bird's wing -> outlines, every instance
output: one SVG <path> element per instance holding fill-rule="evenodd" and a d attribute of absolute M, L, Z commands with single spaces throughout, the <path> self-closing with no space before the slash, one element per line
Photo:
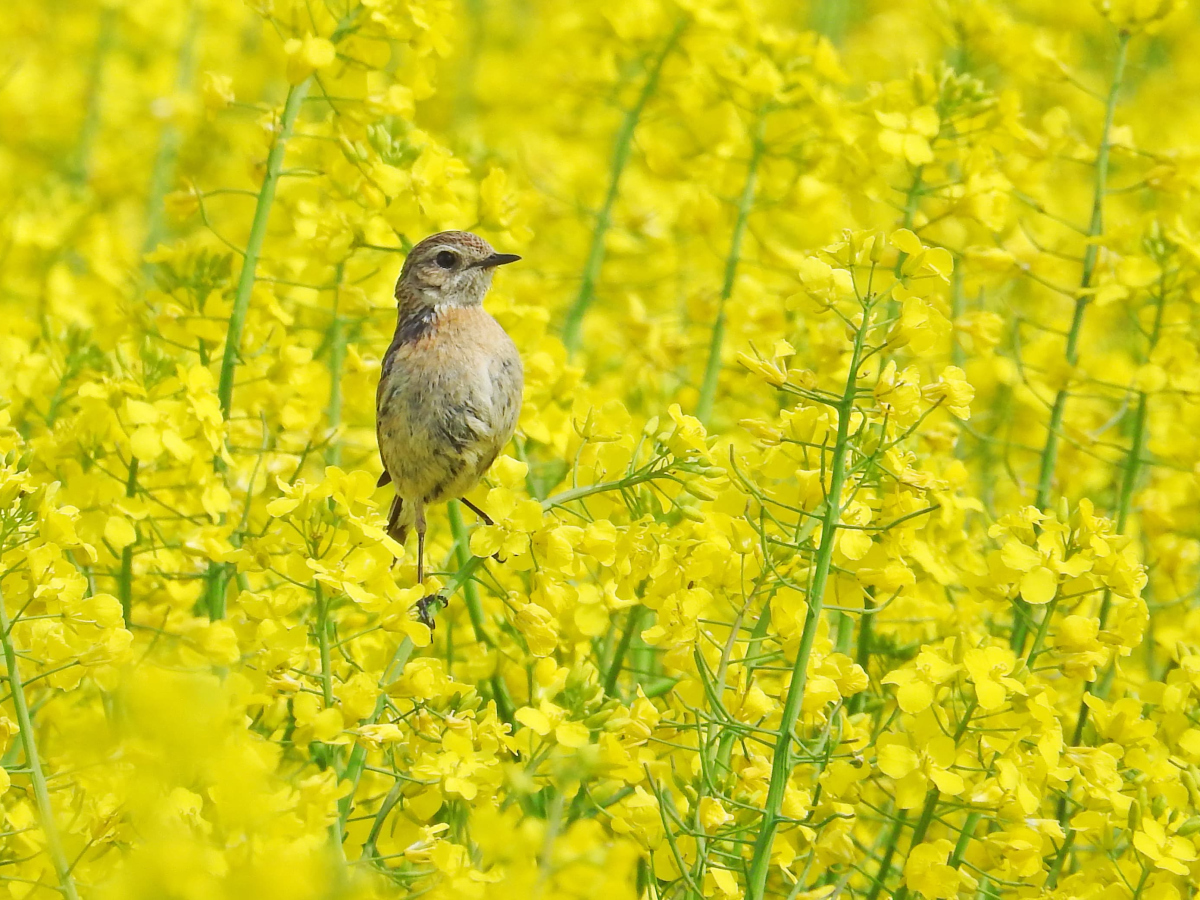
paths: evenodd
<path fill-rule="evenodd" d="M 397 348 L 397 344 L 394 340 L 386 352 L 381 363 L 380 377 L 377 387 L 377 446 L 383 466 L 383 471 L 375 487 L 381 487 L 391 482 L 391 476 L 387 469 L 386 462 L 383 458 L 382 449 L 382 442 L 379 432 L 384 391 L 388 376 L 393 364 Z"/>

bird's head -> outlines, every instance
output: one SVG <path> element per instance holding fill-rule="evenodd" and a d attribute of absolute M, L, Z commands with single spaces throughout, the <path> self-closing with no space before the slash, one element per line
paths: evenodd
<path fill-rule="evenodd" d="M 446 231 L 427 237 L 414 246 L 407 256 L 396 286 L 396 297 L 402 306 L 410 304 L 432 307 L 481 305 L 492 280 L 495 267 L 517 261 L 521 258 L 514 254 L 497 253 L 487 241 L 472 233 L 461 231 Z"/>

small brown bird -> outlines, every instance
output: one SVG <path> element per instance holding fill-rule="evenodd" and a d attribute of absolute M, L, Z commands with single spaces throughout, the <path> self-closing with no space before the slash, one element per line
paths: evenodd
<path fill-rule="evenodd" d="M 397 492 L 388 519 L 388 534 L 402 545 L 413 526 L 418 534 L 418 581 L 424 582 L 425 506 L 458 498 L 487 524 L 493 524 L 484 512 L 462 497 L 476 485 L 514 433 L 520 409 L 523 386 L 523 368 L 518 350 L 504 329 L 481 307 L 496 267 L 520 260 L 518 255 L 498 253 L 483 239 L 469 232 L 449 231 L 432 235 L 414 246 L 405 260 L 394 292 L 399 305 L 396 332 L 383 360 L 377 395 L 377 438 L 384 469 L 377 486 L 393 483 Z M 420 605 L 421 618 L 431 625 L 426 597 Z"/>

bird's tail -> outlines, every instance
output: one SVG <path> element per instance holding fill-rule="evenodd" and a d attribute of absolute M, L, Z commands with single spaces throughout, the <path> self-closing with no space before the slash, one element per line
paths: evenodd
<path fill-rule="evenodd" d="M 414 516 L 411 507 L 406 507 L 401 498 L 398 494 L 394 499 L 388 516 L 387 532 L 397 543 L 403 546 L 407 537 L 408 532 L 414 523 Z"/>

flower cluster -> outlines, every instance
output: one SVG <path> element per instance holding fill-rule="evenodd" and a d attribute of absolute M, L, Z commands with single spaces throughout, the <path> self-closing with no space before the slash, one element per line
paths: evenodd
<path fill-rule="evenodd" d="M 1177 0 L 897 0 L 888 4 L 777 0 L 115 0 L 72 8 L 20 0 L 0 18 L 0 200 L 0 827 L 0 898 L 583 898 L 1002 898 L 1184 900 L 1200 881 L 1200 257 L 1198 18 Z M 486 305 L 520 348 L 526 380 L 518 435 L 466 500 L 430 512 L 426 584 L 416 584 L 415 549 L 388 538 L 375 432 L 375 387 L 395 320 L 394 284 L 406 251 L 427 233 L 472 229 L 525 259 L 499 276 Z"/>

